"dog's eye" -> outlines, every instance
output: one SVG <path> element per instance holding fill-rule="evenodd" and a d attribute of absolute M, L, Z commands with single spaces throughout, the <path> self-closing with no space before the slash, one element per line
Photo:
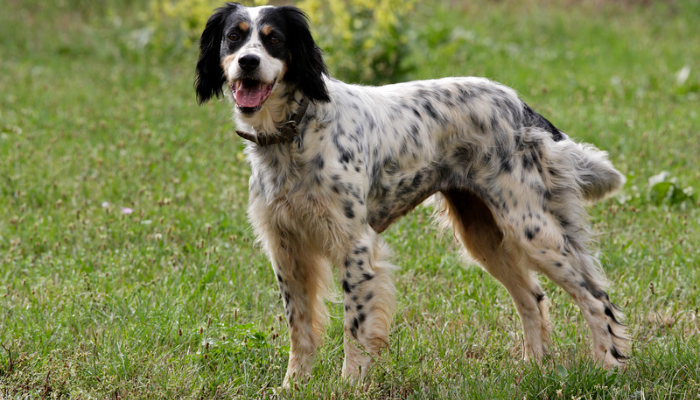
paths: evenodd
<path fill-rule="evenodd" d="M 278 44 L 282 41 L 276 36 L 270 36 L 268 39 L 269 42 L 274 45 Z"/>
<path fill-rule="evenodd" d="M 228 40 L 235 42 L 239 40 L 240 38 L 240 36 L 236 33 L 229 33 L 227 36 Z"/>

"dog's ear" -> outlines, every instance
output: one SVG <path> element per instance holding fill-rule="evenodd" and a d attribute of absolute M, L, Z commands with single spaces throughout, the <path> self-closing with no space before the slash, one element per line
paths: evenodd
<path fill-rule="evenodd" d="M 309 100 L 314 101 L 329 102 L 330 98 L 324 80 L 324 75 L 328 75 L 327 68 L 323 60 L 321 49 L 315 43 L 309 28 L 307 15 L 299 9 L 293 6 L 284 6 L 279 8 L 294 39 L 288 41 L 288 47 L 290 51 L 290 60 L 288 60 L 288 70 L 285 76 L 285 80 L 296 85 Z"/>
<path fill-rule="evenodd" d="M 196 66 L 196 79 L 195 84 L 198 103 L 201 104 L 207 101 L 214 96 L 219 97 L 223 95 L 223 91 L 222 86 L 225 82 L 224 72 L 221 66 L 220 54 L 220 50 L 225 19 L 228 15 L 236 10 L 240 5 L 236 3 L 228 3 L 223 7 L 216 9 L 207 22 L 199 42 L 200 53 Z"/>

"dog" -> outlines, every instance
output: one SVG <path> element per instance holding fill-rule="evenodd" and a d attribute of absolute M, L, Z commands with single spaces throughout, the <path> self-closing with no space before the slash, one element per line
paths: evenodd
<path fill-rule="evenodd" d="M 605 368 L 625 365 L 628 340 L 617 309 L 609 300 L 599 263 L 592 253 L 585 204 L 605 198 L 623 185 L 625 178 L 608 162 L 607 154 L 589 145 L 578 144 L 523 102 L 514 90 L 483 78 L 468 77 L 408 82 L 378 87 L 351 85 L 329 77 L 325 63 L 309 29 L 307 15 L 293 6 L 250 8 L 229 2 L 212 13 L 201 36 L 195 83 L 199 105 L 223 94 L 232 101 L 239 136 L 249 141 L 244 151 L 251 170 L 249 185 L 249 218 L 262 249 L 270 258 L 283 300 L 291 346 L 283 387 L 288 387 L 297 379 L 310 376 L 311 366 L 328 315 L 324 303 L 332 281 L 332 266 L 338 267 L 344 302 L 344 359 L 341 376 L 353 380 L 363 379 L 380 350 L 388 346 L 395 295 L 388 247 L 378 234 L 427 199 L 432 197 L 438 221 L 453 228 L 455 236 L 476 262 L 506 287 L 520 316 L 524 340 L 524 359 L 540 362 L 550 343 L 549 303 L 533 272 L 544 274 L 574 298 L 591 330 L 594 360 Z"/>

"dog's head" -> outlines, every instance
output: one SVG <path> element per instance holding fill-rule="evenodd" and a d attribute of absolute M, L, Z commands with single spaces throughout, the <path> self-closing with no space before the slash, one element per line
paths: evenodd
<path fill-rule="evenodd" d="M 220 97 L 223 93 L 222 85 L 227 84 L 231 89 L 237 110 L 247 116 L 252 116 L 262 109 L 270 96 L 281 96 L 294 90 L 299 90 L 311 101 L 329 101 L 329 96 L 323 78 L 328 73 L 320 50 L 315 44 L 309 29 L 306 15 L 294 6 L 248 8 L 235 3 L 227 3 L 224 7 L 218 8 L 209 19 L 200 40 L 200 53 L 196 68 L 196 91 L 200 105 L 214 96 Z"/>

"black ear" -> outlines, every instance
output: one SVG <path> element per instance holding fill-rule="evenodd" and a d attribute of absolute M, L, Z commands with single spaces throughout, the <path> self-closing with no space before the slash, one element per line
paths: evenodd
<path fill-rule="evenodd" d="M 327 68 L 323 60 L 321 49 L 315 43 L 309 28 L 307 15 L 299 9 L 293 6 L 278 7 L 286 21 L 289 31 L 293 37 L 288 40 L 287 45 L 290 51 L 290 58 L 287 72 L 284 79 L 289 82 L 296 85 L 309 100 L 314 101 L 329 102 L 330 98 L 323 77 L 328 74 Z"/>
<path fill-rule="evenodd" d="M 223 94 L 222 86 L 226 80 L 221 65 L 220 50 L 225 19 L 228 15 L 236 10 L 241 5 L 234 3 L 228 3 L 223 7 L 216 9 L 207 22 L 199 42 L 200 52 L 196 67 L 196 78 L 195 83 L 197 98 L 200 105 L 214 96 L 219 97 Z"/>

